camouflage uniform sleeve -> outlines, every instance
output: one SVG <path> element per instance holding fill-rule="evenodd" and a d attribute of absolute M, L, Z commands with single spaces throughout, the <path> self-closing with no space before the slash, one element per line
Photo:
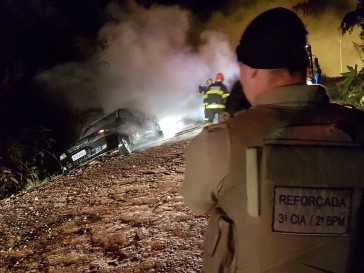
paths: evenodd
<path fill-rule="evenodd" d="M 185 176 L 180 191 L 184 199 L 184 201 L 191 209 L 195 209 L 207 212 L 215 206 L 218 198 L 218 192 L 223 180 L 228 174 L 230 155 L 230 148 L 228 130 L 226 124 L 222 123 L 222 124 L 213 125 L 206 128 L 188 145 L 186 152 L 186 163 Z"/>

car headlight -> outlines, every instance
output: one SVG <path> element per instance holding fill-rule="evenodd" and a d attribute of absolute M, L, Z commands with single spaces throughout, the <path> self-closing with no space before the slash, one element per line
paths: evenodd
<path fill-rule="evenodd" d="M 65 158 L 67 157 L 65 153 L 63 153 L 62 155 L 61 153 L 60 160 L 66 159 Z"/>
<path fill-rule="evenodd" d="M 98 132 L 98 134 L 104 134 L 108 132 L 108 129 L 100 129 Z"/>

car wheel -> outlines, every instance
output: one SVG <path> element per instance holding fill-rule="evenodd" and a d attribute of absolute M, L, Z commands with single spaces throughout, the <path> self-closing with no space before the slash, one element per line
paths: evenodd
<path fill-rule="evenodd" d="M 129 142 L 127 137 L 125 136 L 119 136 L 118 139 L 118 145 L 119 153 L 122 155 L 127 155 L 131 153 L 131 150 Z"/>

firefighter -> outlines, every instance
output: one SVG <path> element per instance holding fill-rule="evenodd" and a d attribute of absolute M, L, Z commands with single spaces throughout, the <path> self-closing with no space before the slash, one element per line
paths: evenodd
<path fill-rule="evenodd" d="M 252 106 L 249 110 L 239 112 L 225 122 L 206 127 L 189 144 L 185 153 L 186 163 L 185 175 L 181 189 L 184 202 L 197 213 L 208 215 L 208 224 L 204 236 L 202 273 L 263 273 L 331 272 L 364 273 L 364 182 L 360 171 L 364 163 L 364 112 L 339 105 L 330 102 L 323 85 L 306 85 L 306 70 L 308 66 L 308 58 L 305 48 L 307 41 L 307 31 L 301 19 L 291 10 L 284 8 L 273 8 L 258 15 L 246 28 L 236 50 L 240 73 L 240 80 L 247 98 Z"/>
<path fill-rule="evenodd" d="M 321 76 L 322 72 L 318 61 L 318 58 L 316 58 L 314 59 L 315 69 L 314 74 L 315 84 L 320 84 L 321 80 Z"/>
<path fill-rule="evenodd" d="M 308 57 L 308 63 L 306 79 L 306 83 L 309 85 L 315 84 L 313 63 L 312 62 L 312 54 L 311 45 L 309 44 L 308 43 L 305 47 Z"/>
<path fill-rule="evenodd" d="M 221 73 L 217 73 L 215 78 L 215 82 L 210 85 L 208 89 L 204 94 L 205 117 L 205 125 L 209 125 L 213 123 L 216 115 L 219 119 L 219 115 L 224 111 L 226 107 L 225 102 L 226 104 L 226 99 L 229 95 L 227 86 L 223 83 L 224 79 L 224 75 Z"/>

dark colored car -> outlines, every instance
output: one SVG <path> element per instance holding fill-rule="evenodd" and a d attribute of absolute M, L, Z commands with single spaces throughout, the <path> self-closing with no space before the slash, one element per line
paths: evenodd
<path fill-rule="evenodd" d="M 80 139 L 70 147 L 60 156 L 60 160 L 63 172 L 68 172 L 89 162 L 101 155 L 112 150 L 118 149 L 121 155 L 126 155 L 137 149 L 142 145 L 147 146 L 149 141 L 157 140 L 159 138 L 163 137 L 163 133 L 160 127 L 158 119 L 154 116 L 146 114 L 136 109 L 122 108 L 94 122 L 84 129 Z"/>

